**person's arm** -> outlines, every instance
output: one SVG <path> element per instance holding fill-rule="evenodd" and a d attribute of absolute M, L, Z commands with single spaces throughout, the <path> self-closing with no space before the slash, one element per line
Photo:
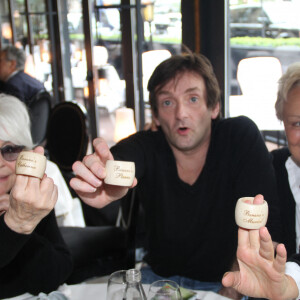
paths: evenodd
<path fill-rule="evenodd" d="M 1 245 L 5 245 L 5 247 L 1 247 L 0 252 L 1 261 L 0 272 L 0 298 L 5 297 L 12 297 L 27 292 L 35 295 L 41 292 L 48 293 L 56 289 L 65 282 L 72 270 L 72 260 L 68 249 L 63 240 L 56 223 L 54 212 L 52 211 L 48 216 L 43 219 L 34 231 L 30 234 L 22 234 L 12 231 L 5 223 L 2 216 L 0 220 L 0 239 Z"/>
<path fill-rule="evenodd" d="M 73 170 L 77 177 L 71 179 L 70 184 L 71 186 L 85 203 L 96 208 L 101 208 L 116 200 L 121 199 L 128 191 L 128 187 L 124 187 L 105 184 L 104 181 L 106 175 L 105 166 L 107 160 L 114 160 L 113 156 L 106 143 L 102 138 L 97 138 L 92 142 L 95 150 L 93 154 L 85 156 L 82 162 L 78 161 L 73 164 Z M 133 187 L 138 183 L 135 177 L 132 187 Z"/>
<path fill-rule="evenodd" d="M 18 234 L 14 231 L 10 229 L 7 225 L 4 220 L 4 215 L 0 216 L 0 244 L 6 246 L 1 246 L 0 249 L 0 269 L 8 265 L 16 256 L 30 238 L 30 235 L 25 235 Z"/>
<path fill-rule="evenodd" d="M 297 285 L 294 279 L 289 275 L 285 274 L 285 269 L 287 256 L 285 248 L 283 244 L 279 244 L 276 249 L 276 256 L 274 256 L 274 249 L 271 237 L 266 227 L 263 227 L 258 230 L 250 230 L 239 228 L 238 235 L 238 243 L 237 256 L 239 267 L 239 271 L 231 272 L 227 272 L 222 279 L 222 284 L 226 287 L 232 287 L 242 294 L 253 297 L 258 297 L 276 300 L 281 300 L 294 299 L 298 297 L 299 293 Z M 254 203 L 262 203 L 263 198 L 256 196 Z"/>
<path fill-rule="evenodd" d="M 45 175 L 42 179 L 21 175 L 17 175 L 14 185 L 10 193 L 9 201 L 9 205 L 4 215 L 0 216 L 0 241 L 1 245 L 0 250 L 0 297 L 11 297 L 26 292 L 34 293 L 45 292 L 49 292 L 55 289 L 66 280 L 72 269 L 72 263 L 70 254 L 59 232 L 53 210 L 55 204 L 57 199 L 57 189 L 52 180 Z M 44 151 L 39 146 L 36 152 Z"/>
<path fill-rule="evenodd" d="M 58 228 L 54 211 L 52 211 L 39 225 L 36 231 L 34 232 L 30 241 L 30 248 L 34 250 L 35 256 L 29 264 L 28 262 L 28 271 L 31 270 L 31 279 L 27 283 L 27 290 L 33 294 L 37 294 L 40 292 L 49 293 L 57 289 L 61 284 L 65 283 L 73 268 L 73 263 L 70 252 L 66 245 Z M 32 272 L 33 265 L 36 267 L 36 272 Z M 26 272 L 21 271 L 25 276 Z"/>
<path fill-rule="evenodd" d="M 268 221 L 268 225 L 272 234 L 277 241 L 280 241 L 281 235 L 281 227 L 279 211 L 277 205 L 278 197 L 276 193 L 276 184 L 275 175 L 272 168 L 271 158 L 259 131 L 256 125 L 250 119 L 243 117 L 241 117 L 234 120 L 234 128 L 233 145 L 236 145 L 233 150 L 235 160 L 232 164 L 232 170 L 228 173 L 232 172 L 233 191 L 233 198 L 236 202 L 240 198 L 246 196 L 253 196 L 259 193 L 264 193 L 269 204 L 270 216 Z M 231 298 L 236 298 L 238 299 L 242 296 L 228 287 L 223 287 L 219 292 L 220 294 Z M 237 271 L 238 269 L 237 258 L 234 262 L 228 269 L 230 271 Z M 235 245 L 232 250 L 236 251 Z"/>
<path fill-rule="evenodd" d="M 235 191 L 235 200 L 237 201 L 239 198 L 247 196 L 254 196 L 258 194 L 262 194 L 268 203 L 269 209 L 269 217 L 266 225 L 272 237 L 273 241 L 278 242 L 282 242 L 282 226 L 280 214 L 275 172 L 272 163 L 272 158 L 268 150 L 256 125 L 250 120 L 244 117 L 243 116 L 244 122 L 240 126 L 240 130 L 243 134 L 238 136 L 241 146 L 233 150 L 237 160 L 238 160 L 234 181 Z M 238 149 L 242 147 L 242 151 Z"/>

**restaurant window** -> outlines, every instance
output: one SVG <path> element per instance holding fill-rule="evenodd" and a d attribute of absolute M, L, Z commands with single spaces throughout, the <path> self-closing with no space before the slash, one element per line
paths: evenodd
<path fill-rule="evenodd" d="M 229 72 L 229 83 L 228 116 L 245 115 L 249 117 L 255 122 L 267 141 L 275 144 L 282 145 L 286 143 L 283 131 L 283 124 L 277 120 L 274 107 L 277 95 L 278 80 L 290 64 L 300 60 L 300 0 L 263 0 L 255 1 L 228 0 L 228 28 L 229 54 L 228 70 Z"/>
<path fill-rule="evenodd" d="M 69 47 L 72 87 L 73 88 L 72 95 L 74 95 L 74 100 L 84 105 L 84 90 L 87 86 L 86 76 L 87 74 L 87 69 L 85 49 L 84 42 L 83 23 L 82 6 L 80 1 L 76 0 L 67 0 L 67 23 L 69 39 Z"/>
<path fill-rule="evenodd" d="M 179 53 L 181 42 L 181 23 L 180 0 L 132 1 L 102 0 L 95 0 L 92 13 L 91 26 L 93 41 L 93 71 L 95 75 L 95 100 L 99 135 L 107 140 L 109 147 L 119 140 L 115 137 L 116 119 L 121 108 L 128 107 L 134 109 L 133 115 L 137 130 L 141 130 L 146 122 L 151 122 L 151 113 L 149 107 L 147 88 L 147 82 L 151 73 L 156 65 L 173 54 Z M 85 73 L 72 71 L 73 83 L 78 82 L 73 86 L 77 89 L 76 96 L 80 98 L 87 85 L 83 77 Z M 75 49 L 83 47 L 79 40 L 72 39 Z M 78 25 L 70 24 L 70 28 L 80 31 L 82 27 L 78 21 Z M 79 55 L 81 59 L 80 65 L 87 66 L 83 55 Z M 131 72 L 128 68 L 128 63 L 132 66 L 132 79 L 128 78 Z M 131 82 L 134 89 L 130 93 L 131 86 Z M 82 76 L 78 81 L 75 76 Z M 147 58 L 143 57 L 147 51 Z"/>
<path fill-rule="evenodd" d="M 0 37 L 0 47 L 2 47 L 12 42 L 12 27 L 10 21 L 9 12 L 8 1 L 0 1 L 0 22 L 1 26 Z"/>
<path fill-rule="evenodd" d="M 13 44 L 23 49 L 26 53 L 25 72 L 44 83 L 46 89 L 53 95 L 52 71 L 51 64 L 52 55 L 50 47 L 50 43 L 48 29 L 48 21 L 47 16 L 50 14 L 46 6 L 46 2 L 38 0 L 11 0 L 13 1 L 3 0 L 0 4 L 1 18 L 0 16 L 1 32 L 1 48 L 5 47 L 6 45 Z"/>
<path fill-rule="evenodd" d="M 144 22 L 144 38 L 142 59 L 143 79 L 143 97 L 145 104 L 145 123 L 151 122 L 151 113 L 149 103 L 149 97 L 147 89 L 147 84 L 150 77 L 156 66 L 162 61 L 174 54 L 178 54 L 181 52 L 182 36 L 182 25 L 181 4 L 181 0 L 162 0 L 150 1 L 144 0 L 142 13 Z"/>
<path fill-rule="evenodd" d="M 89 1 L 71 0 L 52 1 L 30 0 L 5 0 L 0 2 L 0 22 L 1 26 L 0 47 L 10 44 L 15 44 L 23 48 L 27 55 L 26 72 L 44 83 L 45 87 L 54 96 L 54 104 L 65 100 L 75 101 L 86 107 L 89 118 L 91 132 L 93 138 L 96 134 L 104 137 L 111 146 L 116 142 L 114 135 L 117 108 L 126 107 L 134 108 L 134 114 L 137 130 L 141 130 L 146 122 L 151 122 L 151 116 L 147 89 L 147 82 L 155 66 L 163 60 L 173 54 L 179 53 L 181 48 L 181 0 L 94 0 Z M 91 44 L 93 54 L 92 71 L 88 66 L 89 55 L 86 42 L 87 38 L 85 22 L 87 17 L 83 12 L 88 2 L 91 4 L 90 29 L 92 39 Z M 92 104 L 89 97 L 89 84 L 91 77 L 94 82 L 94 99 Z M 93 108 L 95 103 L 96 118 L 91 117 Z"/>

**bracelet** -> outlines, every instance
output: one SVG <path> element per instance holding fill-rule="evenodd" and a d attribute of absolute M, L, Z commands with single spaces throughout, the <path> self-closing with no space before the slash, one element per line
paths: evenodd
<path fill-rule="evenodd" d="M 265 201 L 261 204 L 253 204 L 254 197 L 243 197 L 238 200 L 236 205 L 235 212 L 235 219 L 238 226 L 243 228 L 250 229 L 258 229 L 266 225 L 267 220 L 268 216 L 268 205 L 266 201 Z M 252 203 L 247 203 L 246 201 L 250 201 Z"/>
<path fill-rule="evenodd" d="M 26 175 L 36 177 L 42 179 L 44 175 L 46 167 L 46 157 L 43 155 L 38 153 L 27 151 L 22 151 L 19 155 L 16 162 L 16 174 L 19 175 Z"/>
<path fill-rule="evenodd" d="M 108 160 L 106 163 L 106 176 L 104 180 L 106 184 L 130 187 L 133 183 L 135 176 L 135 166 L 134 162 L 122 161 Z"/>

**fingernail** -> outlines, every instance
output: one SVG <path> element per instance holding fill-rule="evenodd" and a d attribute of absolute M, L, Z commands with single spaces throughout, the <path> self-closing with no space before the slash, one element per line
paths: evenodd
<path fill-rule="evenodd" d="M 97 187 L 100 187 L 102 185 L 102 181 L 98 179 L 95 179 L 95 183 L 93 184 Z"/>
<path fill-rule="evenodd" d="M 96 192 L 97 188 L 91 188 L 91 192 L 93 193 Z"/>

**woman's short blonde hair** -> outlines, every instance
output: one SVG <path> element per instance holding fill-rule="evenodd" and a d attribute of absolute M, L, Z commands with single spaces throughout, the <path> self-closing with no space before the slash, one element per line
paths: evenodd
<path fill-rule="evenodd" d="M 30 117 L 26 105 L 17 98 L 8 94 L 0 93 L 0 140 L 8 142 L 8 141 L 16 145 L 20 145 L 24 146 L 28 149 L 32 149 L 34 146 L 32 139 L 31 132 L 31 128 Z"/>
<path fill-rule="evenodd" d="M 277 96 L 277 100 L 275 104 L 275 107 L 277 118 L 282 121 L 283 119 L 283 110 L 284 104 L 287 100 L 288 93 L 296 86 L 300 86 L 300 62 L 297 62 L 290 65 L 284 75 L 280 78 L 279 83 Z"/>

